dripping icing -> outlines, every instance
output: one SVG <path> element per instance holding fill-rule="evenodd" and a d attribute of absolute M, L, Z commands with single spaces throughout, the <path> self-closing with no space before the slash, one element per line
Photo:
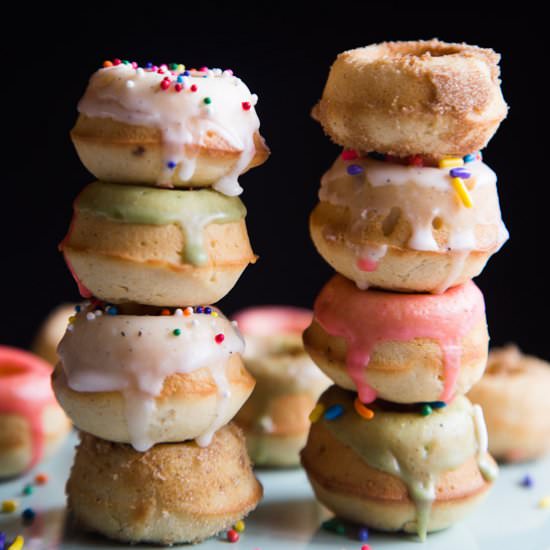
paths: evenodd
<path fill-rule="evenodd" d="M 483 295 L 472 281 L 448 290 L 441 295 L 421 294 L 396 294 L 375 290 L 359 291 L 352 282 L 337 274 L 325 286 L 317 297 L 314 307 L 315 318 L 328 334 L 345 338 L 347 349 L 346 364 L 349 374 L 357 388 L 360 399 L 365 403 L 371 403 L 376 397 L 376 392 L 368 383 L 365 376 L 373 349 L 378 343 L 388 341 L 410 341 L 416 338 L 429 338 L 437 341 L 442 349 L 444 376 L 444 388 L 439 400 L 447 402 L 452 398 L 461 362 L 462 339 L 478 323 L 483 322 L 485 309 Z"/>
<path fill-rule="evenodd" d="M 496 252 L 508 238 L 508 233 L 501 219 L 496 184 L 496 174 L 481 161 L 468 162 L 468 169 L 472 174 L 468 182 L 474 206 L 470 208 L 463 208 L 450 183 L 450 177 L 447 170 L 433 167 L 418 167 L 378 161 L 368 157 L 359 158 L 352 161 L 363 168 L 361 175 L 349 175 L 346 169 L 349 164 L 340 157 L 322 177 L 319 197 L 321 201 L 350 209 L 350 221 L 344 237 L 349 246 L 362 241 L 361 236 L 374 216 L 388 216 L 396 207 L 411 225 L 411 234 L 406 246 L 412 250 L 439 252 L 483 250 Z M 434 223 L 442 221 L 448 231 L 448 242 L 439 245 L 434 235 Z M 487 235 L 481 238 L 475 233 L 478 226 L 489 228 Z"/>
<path fill-rule="evenodd" d="M 402 480 L 416 509 L 416 528 L 420 538 L 424 540 L 428 527 L 432 504 L 436 497 L 436 489 L 440 475 L 458 468 L 482 451 L 472 419 L 475 413 L 471 403 L 463 396 L 458 396 L 446 407 L 424 418 L 415 412 L 379 411 L 377 405 L 373 405 L 376 412 L 374 418 L 367 423 L 353 411 L 353 394 L 334 386 L 324 393 L 320 401 L 327 408 L 336 403 L 344 405 L 346 412 L 344 416 L 332 421 L 322 420 L 323 425 L 337 439 L 354 450 L 370 467 L 390 474 Z"/>
<path fill-rule="evenodd" d="M 219 224 L 236 222 L 246 217 L 246 208 L 239 198 L 226 196 L 209 189 L 190 190 L 168 190 L 149 187 L 122 185 L 103 182 L 95 182 L 85 187 L 74 202 L 75 212 L 89 212 L 95 215 L 102 215 L 116 222 L 140 224 L 166 225 L 172 223 L 178 225 L 184 235 L 186 245 L 182 252 L 185 262 L 196 266 L 204 265 L 209 259 L 204 243 L 204 228 L 211 223 Z"/>
<path fill-rule="evenodd" d="M 179 166 L 178 176 L 184 181 L 190 181 L 195 173 L 196 157 L 208 134 L 213 132 L 240 154 L 231 171 L 214 184 L 214 189 L 231 196 L 239 195 L 242 191 L 237 179 L 255 155 L 254 134 L 259 130 L 259 120 L 253 107 L 258 99 L 240 79 L 227 71 L 193 71 L 184 76 L 168 71 L 161 73 L 124 64 L 99 69 L 93 74 L 84 95 L 78 105 L 79 112 L 91 118 L 109 118 L 124 124 L 157 128 L 161 132 L 163 149 L 163 170 L 159 177 L 158 185 L 172 187 L 173 169 L 168 168 L 169 162 Z M 167 77 L 173 86 L 180 77 L 182 89 L 179 93 L 173 89 L 163 90 L 160 85 Z M 250 105 L 249 109 L 243 110 L 243 101 Z M 211 104 L 205 105 L 204 100 L 207 96 Z M 191 91 L 192 86 L 196 86 L 196 92 Z"/>
<path fill-rule="evenodd" d="M 215 431 L 221 427 L 220 422 L 230 397 L 229 385 L 223 369 L 232 354 L 244 352 L 243 339 L 237 329 L 217 310 L 217 317 L 192 313 L 190 317 L 138 315 L 100 315 L 89 321 L 86 316 L 92 310 L 85 308 L 75 316 L 71 331 L 67 331 L 60 344 L 58 351 L 69 388 L 79 392 L 109 392 L 120 391 L 124 396 L 126 418 L 132 444 L 136 450 L 143 452 L 155 444 L 148 432 L 151 416 L 156 406 L 155 399 L 161 392 L 166 378 L 177 373 L 189 373 L 202 368 L 208 368 L 218 388 L 217 411 L 211 425 L 197 439 L 198 445 L 208 445 Z M 222 344 L 215 343 L 215 334 L 223 333 L 225 337 Z M 174 329 L 180 329 L 178 336 L 174 337 Z"/>

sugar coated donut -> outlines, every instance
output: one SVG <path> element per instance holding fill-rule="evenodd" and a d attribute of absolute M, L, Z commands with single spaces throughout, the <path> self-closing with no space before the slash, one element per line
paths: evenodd
<path fill-rule="evenodd" d="M 438 158 L 448 155 L 463 156 L 483 148 L 506 116 L 507 107 L 501 94 L 498 63 L 500 56 L 491 50 L 468 45 L 431 41 L 385 42 L 340 53 L 331 68 L 321 99 L 313 112 L 331 139 L 344 147 L 403 156 L 422 154 Z"/>
<path fill-rule="evenodd" d="M 78 428 L 106 440 L 132 444 L 137 451 L 145 451 L 156 443 L 181 441 L 195 438 L 200 445 L 209 445 L 215 431 L 229 422 L 253 390 L 254 380 L 244 369 L 240 356 L 243 350 L 243 340 L 237 329 L 216 308 L 206 307 L 165 310 L 135 306 L 130 314 L 110 305 L 92 304 L 85 307 L 73 318 L 59 346 L 60 363 L 53 376 L 53 388 L 60 402 Z"/>
<path fill-rule="evenodd" d="M 330 380 L 317 367 L 304 351 L 301 334 L 311 322 L 312 311 L 288 306 L 259 306 L 242 310 L 233 316 L 245 339 L 244 363 L 256 380 L 256 386 L 251 396 L 236 415 L 235 421 L 244 431 L 250 457 L 256 465 L 269 466 L 297 466 L 299 462 L 299 452 L 305 444 L 310 423 L 308 417 L 319 396 L 330 384 Z"/>
<path fill-rule="evenodd" d="M 323 177 L 319 194 L 320 202 L 310 216 L 310 232 L 317 250 L 332 267 L 364 289 L 370 286 L 404 292 L 442 292 L 452 286 L 463 283 L 480 273 L 488 259 L 509 237 L 501 218 L 495 173 L 479 159 L 467 162 L 457 158 L 459 166 L 454 169 L 402 164 L 393 159 L 384 161 L 365 156 L 361 157 L 354 151 L 345 151 Z M 456 179 L 461 186 L 457 192 Z"/>
<path fill-rule="evenodd" d="M 191 442 L 156 445 L 144 453 L 139 453 L 127 445 L 108 442 L 83 432 L 67 486 L 68 506 L 77 520 L 83 527 L 120 541 L 132 543 L 150 543 L 166 545 L 177 543 L 198 542 L 228 528 L 255 508 L 262 496 L 262 487 L 252 473 L 243 437 L 239 429 L 231 424 L 218 431 L 209 447 L 202 448 Z"/>
<path fill-rule="evenodd" d="M 458 396 L 448 406 L 435 410 L 426 417 L 417 411 L 387 403 L 376 402 L 372 407 L 373 416 L 369 420 L 357 413 L 355 394 L 333 386 L 322 395 L 318 404 L 326 411 L 312 426 L 307 444 L 301 454 L 303 465 L 318 499 L 339 517 L 385 531 L 404 531 L 418 534 L 422 540 L 427 532 L 436 531 L 447 527 L 469 512 L 486 494 L 498 472 L 496 465 L 487 452 L 487 436 L 481 408 L 472 404 L 463 396 Z M 339 415 L 331 414 L 337 408 Z"/>
<path fill-rule="evenodd" d="M 71 133 L 71 137 L 83 164 L 99 179 L 121 183 L 146 184 L 168 187 L 194 187 L 213 186 L 216 190 L 229 195 L 238 195 L 242 190 L 238 182 L 238 175 L 266 161 L 269 151 L 259 133 L 259 121 L 254 107 L 258 99 L 232 71 L 210 70 L 185 70 L 184 66 L 138 67 L 136 63 L 113 63 L 97 71 L 91 78 L 84 95 L 78 105 L 80 115 Z"/>
<path fill-rule="evenodd" d="M 45 457 L 51 455 L 64 440 L 70 429 L 70 423 L 56 401 L 50 385 L 51 366 L 38 356 L 16 348 L 0 346 L 0 478 L 18 475 L 34 466 Z"/>
<path fill-rule="evenodd" d="M 496 459 L 508 462 L 517 462 L 536 459 L 550 451 L 550 363 L 536 357 L 522 354 L 514 344 L 490 350 L 487 368 L 483 377 L 470 391 L 468 395 L 472 402 L 481 404 L 485 413 L 489 435 L 489 450 Z"/>
<path fill-rule="evenodd" d="M 69 317 L 74 314 L 76 304 L 70 303 L 64 303 L 54 308 L 42 323 L 39 328 L 32 344 L 32 352 L 41 357 L 53 366 L 58 363 L 57 347 L 67 328 Z"/>
<path fill-rule="evenodd" d="M 397 403 L 448 401 L 455 395 L 466 393 L 482 375 L 487 360 L 488 338 L 483 295 L 472 281 L 455 287 L 440 295 L 422 294 L 399 294 L 373 290 L 361 291 L 350 281 L 337 274 L 326 284 L 315 301 L 313 322 L 303 335 L 306 349 L 318 366 L 339 386 L 358 392 L 360 400 L 364 403 L 372 402 L 376 397 Z"/>
<path fill-rule="evenodd" d="M 95 296 L 114 303 L 131 302 L 161 306 L 197 305 L 216 302 L 230 291 L 247 265 L 255 262 L 256 258 L 251 250 L 245 223 L 246 209 L 239 198 L 225 196 L 210 189 L 192 190 L 172 190 L 96 182 L 87 186 L 75 200 L 73 220 L 69 232 L 60 247 L 84 297 Z"/>

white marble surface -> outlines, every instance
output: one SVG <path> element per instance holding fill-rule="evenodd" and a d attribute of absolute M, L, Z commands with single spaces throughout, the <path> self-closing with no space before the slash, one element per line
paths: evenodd
<path fill-rule="evenodd" d="M 521 465 L 501 467 L 501 475 L 489 497 L 472 515 L 448 530 L 430 535 L 423 545 L 414 538 L 401 534 L 370 533 L 368 542 L 373 550 L 409 550 L 550 550 L 550 509 L 541 509 L 536 505 L 542 496 L 550 495 L 550 457 L 542 461 Z M 66 515 L 64 486 L 72 461 L 73 449 L 77 439 L 74 433 L 57 455 L 22 478 L 0 482 L 0 500 L 15 498 L 20 502 L 20 510 L 11 514 L 0 514 L 0 531 L 5 531 L 11 537 L 22 533 L 26 539 L 25 550 L 120 550 L 126 546 L 80 532 Z M 350 536 L 330 533 L 320 529 L 321 522 L 331 516 L 314 499 L 305 475 L 302 470 L 264 471 L 257 472 L 264 486 L 265 498 L 259 506 L 246 520 L 246 529 L 238 543 L 230 546 L 236 550 L 281 550 L 306 549 L 361 550 L 362 543 Z M 47 485 L 36 488 L 33 494 L 25 497 L 21 495 L 23 487 L 38 471 L 47 473 L 50 479 Z M 198 550 L 220 550 L 230 544 L 221 536 L 192 547 Z M 23 527 L 19 513 L 26 507 L 33 507 L 38 514 L 32 526 Z M 518 484 L 526 473 L 534 479 L 534 487 L 527 489 Z M 158 548 L 141 544 L 136 549 Z"/>

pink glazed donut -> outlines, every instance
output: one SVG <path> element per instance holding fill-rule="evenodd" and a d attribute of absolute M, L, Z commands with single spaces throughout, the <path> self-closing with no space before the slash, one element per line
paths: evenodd
<path fill-rule="evenodd" d="M 49 364 L 34 354 L 13 347 L 0 346 L 0 478 L 18 475 L 37 464 L 42 458 L 52 453 L 64 439 L 70 428 L 70 423 L 55 399 L 51 386 L 50 379 L 52 370 Z"/>

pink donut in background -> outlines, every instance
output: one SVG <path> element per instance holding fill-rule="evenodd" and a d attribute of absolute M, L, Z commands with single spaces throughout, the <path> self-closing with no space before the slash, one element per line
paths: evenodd
<path fill-rule="evenodd" d="M 321 393 L 332 383 L 313 362 L 303 348 L 302 333 L 311 323 L 313 314 L 310 310 L 284 305 L 269 305 L 248 308 L 236 313 L 233 317 L 245 339 L 244 361 L 247 368 L 256 380 L 256 386 L 251 396 L 235 417 L 235 422 L 244 430 L 249 454 L 257 466 L 294 467 L 299 465 L 299 453 L 305 444 L 310 425 L 309 415 Z"/>
<path fill-rule="evenodd" d="M 63 440 L 70 428 L 70 423 L 58 404 L 52 391 L 50 378 L 52 370 L 49 364 L 38 356 L 20 349 L 0 345 L 0 478 L 18 475 L 37 464 L 40 460 L 54 451 Z"/>

